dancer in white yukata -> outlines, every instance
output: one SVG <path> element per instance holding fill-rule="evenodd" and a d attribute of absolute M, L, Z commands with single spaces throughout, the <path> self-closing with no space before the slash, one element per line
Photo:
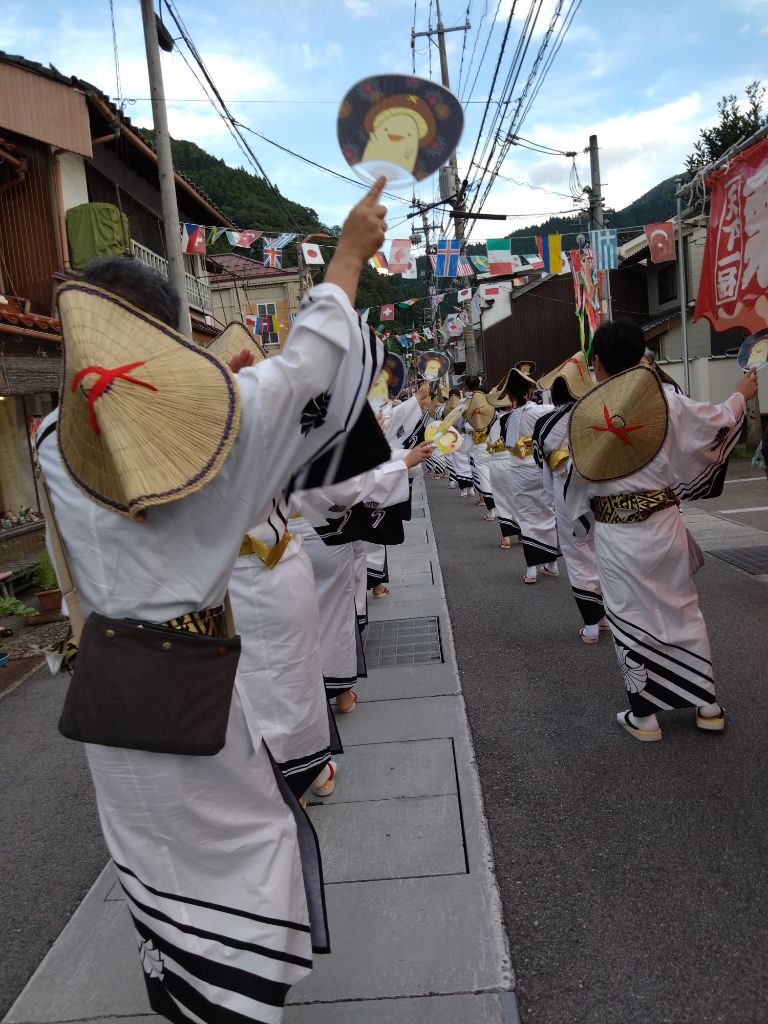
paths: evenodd
<path fill-rule="evenodd" d="M 708 497 L 721 490 L 729 455 L 744 425 L 745 403 L 758 391 L 755 372 L 744 374 L 729 400 L 716 406 L 663 390 L 654 370 L 638 365 L 643 354 L 643 332 L 633 321 L 622 320 L 602 325 L 594 335 L 592 351 L 598 385 L 576 404 L 571 414 L 570 437 L 573 465 L 566 486 L 566 501 L 575 529 L 590 506 L 595 516 L 595 546 L 603 597 L 630 706 L 616 716 L 620 725 L 641 742 L 661 740 L 657 711 L 695 706 L 697 727 L 705 731 L 723 731 L 726 716 L 716 696 L 708 635 L 690 569 L 688 540 L 678 501 Z"/>
<path fill-rule="evenodd" d="M 515 520 L 513 502 L 513 473 L 511 449 L 519 435 L 519 419 L 531 382 L 513 368 L 507 374 L 501 383 L 489 393 L 489 400 L 497 410 L 497 417 L 489 428 L 488 447 L 490 458 L 490 480 L 501 533 L 500 548 L 506 550 L 511 547 L 513 537 L 521 544 L 519 524 Z"/>
<path fill-rule="evenodd" d="M 453 452 L 453 461 L 460 497 L 470 497 L 473 492 L 473 481 L 471 457 L 472 443 L 472 427 L 466 421 L 462 415 L 453 423 L 462 439 L 461 447 Z M 467 407 L 472 395 L 479 385 L 480 381 L 479 377 L 473 376 L 464 379 L 461 391 L 461 400 Z"/>
<path fill-rule="evenodd" d="M 491 486 L 490 465 L 491 458 L 488 450 L 489 430 L 497 417 L 496 409 L 484 391 L 478 390 L 471 396 L 465 416 L 465 422 L 472 429 L 470 455 L 473 473 L 473 486 L 480 495 L 486 510 L 482 518 L 487 521 L 495 521 L 496 517 L 495 504 Z"/>
<path fill-rule="evenodd" d="M 579 537 L 575 536 L 565 503 L 564 486 L 571 463 L 568 447 L 568 423 L 574 402 L 585 395 L 593 385 L 585 355 L 580 351 L 537 382 L 540 389 L 550 394 L 554 410 L 537 420 L 533 434 L 533 451 L 536 462 L 542 469 L 545 489 L 553 494 L 558 540 L 575 600 L 584 623 L 579 632 L 581 640 L 588 645 L 598 644 L 600 632 L 608 633 L 609 627 L 605 616 L 594 548 L 594 517 L 591 511 L 585 514 L 580 525 Z"/>
<path fill-rule="evenodd" d="M 83 611 L 154 623 L 198 624 L 198 632 L 214 628 L 242 540 L 252 523 L 266 520 L 273 498 L 297 475 L 301 482 L 367 413 L 366 395 L 378 371 L 382 351 L 352 308 L 360 269 L 383 242 L 385 209 L 378 204 L 383 178 L 350 214 L 324 283 L 308 293 L 282 355 L 240 371 L 237 381 L 221 363 L 167 325 L 178 323 L 179 301 L 168 282 L 139 264 L 119 258 L 99 262 L 86 272 L 86 280 L 64 285 L 58 294 L 66 363 L 61 405 L 39 427 L 38 455 Z M 189 756 L 85 744 L 102 826 L 131 913 L 152 1010 L 179 1024 L 227 1024 L 232 1021 L 279 1023 L 288 989 L 312 969 L 312 950 L 329 948 L 317 864 L 300 858 L 299 840 L 305 835 L 307 855 L 315 846 L 307 821 L 269 757 L 257 721 L 236 679 L 224 747 L 215 756 Z"/>
<path fill-rule="evenodd" d="M 287 530 L 287 504 L 282 495 L 273 500 L 267 519 L 247 530 L 230 580 L 229 591 L 236 628 L 241 637 L 241 655 L 237 673 L 242 686 L 241 697 L 249 702 L 267 744 L 294 795 L 300 797 L 329 763 L 331 755 L 328 705 L 323 684 L 317 606 L 311 562 L 298 541 Z M 242 324 L 232 323 L 206 350 L 226 364 L 245 349 L 254 352 L 254 365 L 266 357 L 264 350 Z"/>
<path fill-rule="evenodd" d="M 536 584 L 539 574 L 555 577 L 559 576 L 557 561 L 558 548 L 556 522 L 552 495 L 545 487 L 542 473 L 533 456 L 533 431 L 537 420 L 552 410 L 553 406 L 539 406 L 530 401 L 530 395 L 536 383 L 521 368 L 516 371 L 523 378 L 524 390 L 519 391 L 518 408 L 520 414 L 516 424 L 517 437 L 513 438 L 513 423 L 508 426 L 509 449 L 511 453 L 513 514 L 520 530 L 527 569 L 523 577 L 525 584 Z"/>

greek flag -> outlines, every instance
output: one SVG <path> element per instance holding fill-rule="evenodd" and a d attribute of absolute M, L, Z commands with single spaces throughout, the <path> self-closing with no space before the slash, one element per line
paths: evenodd
<path fill-rule="evenodd" d="M 618 270 L 618 252 L 617 229 L 603 229 L 590 232 L 590 239 L 594 260 L 595 270 Z"/>
<path fill-rule="evenodd" d="M 282 249 L 289 243 L 299 236 L 295 233 L 281 233 L 273 240 L 272 247 L 278 249 Z"/>

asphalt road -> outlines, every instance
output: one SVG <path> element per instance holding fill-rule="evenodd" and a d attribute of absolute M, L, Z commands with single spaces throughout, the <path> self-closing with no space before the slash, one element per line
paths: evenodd
<path fill-rule="evenodd" d="M 91 783 L 81 745 L 61 738 L 56 727 L 65 690 L 64 677 L 52 678 L 44 666 L 0 702 L 0 1019 L 4 1015 L 68 920 L 106 862 L 107 854 L 101 837 Z"/>
<path fill-rule="evenodd" d="M 614 714 L 627 706 L 611 641 L 587 648 L 577 637 L 580 619 L 565 575 L 525 587 L 522 549 L 498 550 L 498 525 L 481 521 L 481 510 L 441 483 L 428 482 L 428 493 L 473 739 L 475 743 L 524 1024 L 761 1024 L 768 1021 L 768 798 L 768 699 L 765 660 L 768 589 L 749 575 L 712 556 L 697 577 L 703 611 L 709 627 L 720 694 L 729 712 L 729 728 L 723 736 L 696 731 L 691 711 L 664 714 L 662 743 L 639 744 L 615 725 Z"/>

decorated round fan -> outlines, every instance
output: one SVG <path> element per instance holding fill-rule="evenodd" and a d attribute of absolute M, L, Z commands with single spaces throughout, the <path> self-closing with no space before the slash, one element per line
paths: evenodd
<path fill-rule="evenodd" d="M 428 425 L 425 431 L 425 439 L 427 442 L 435 445 L 441 453 L 446 454 L 454 452 L 461 446 L 462 440 L 457 430 L 453 427 L 449 427 L 445 430 L 440 421 L 434 421 Z"/>
<path fill-rule="evenodd" d="M 741 369 L 745 371 L 754 369 L 759 370 L 768 364 L 768 326 L 752 334 L 742 343 L 737 356 L 737 362 Z"/>
<path fill-rule="evenodd" d="M 385 74 L 364 79 L 350 89 L 340 106 L 337 123 L 337 135 L 345 160 L 360 178 L 372 182 L 382 175 L 387 177 L 387 188 L 407 189 L 434 173 L 447 162 L 456 149 L 462 133 L 464 117 L 460 102 L 449 90 L 429 80 L 397 74 Z"/>

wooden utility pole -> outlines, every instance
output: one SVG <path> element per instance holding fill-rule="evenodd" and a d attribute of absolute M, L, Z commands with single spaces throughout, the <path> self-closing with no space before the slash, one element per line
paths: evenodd
<path fill-rule="evenodd" d="M 605 227 L 604 212 L 604 206 L 600 176 L 599 153 L 597 135 L 591 135 L 589 141 L 591 185 L 589 191 L 589 210 L 590 230 L 600 230 Z M 610 269 L 604 271 L 602 300 L 605 304 L 604 312 L 608 320 L 612 319 L 612 300 L 610 282 Z"/>
<path fill-rule="evenodd" d="M 428 31 L 416 32 L 412 28 L 411 45 L 413 49 L 416 37 L 425 36 L 431 41 L 433 35 L 437 35 L 440 63 L 442 85 L 450 90 L 450 83 L 445 40 L 445 35 L 450 32 L 470 30 L 471 26 L 467 20 L 464 25 L 445 28 L 441 15 L 440 0 L 436 0 L 437 27 L 433 30 L 429 25 Z M 465 220 L 466 208 L 459 181 L 457 158 L 454 151 L 449 161 L 452 197 L 450 201 L 453 208 L 455 225 L 455 237 L 463 243 L 465 235 Z M 468 374 L 476 374 L 478 370 L 477 352 L 474 329 L 470 315 L 468 324 L 465 328 L 464 335 L 466 370 Z M 460 279 L 465 282 L 465 278 Z"/>
<path fill-rule="evenodd" d="M 169 279 L 178 293 L 181 304 L 179 331 L 190 339 L 192 334 L 186 283 L 186 276 L 181 247 L 180 226 L 170 141 L 157 30 L 153 0 L 140 0 L 142 14 L 153 118 L 155 147 L 158 159 L 158 169 L 164 227 L 166 255 L 169 267 Z"/>

